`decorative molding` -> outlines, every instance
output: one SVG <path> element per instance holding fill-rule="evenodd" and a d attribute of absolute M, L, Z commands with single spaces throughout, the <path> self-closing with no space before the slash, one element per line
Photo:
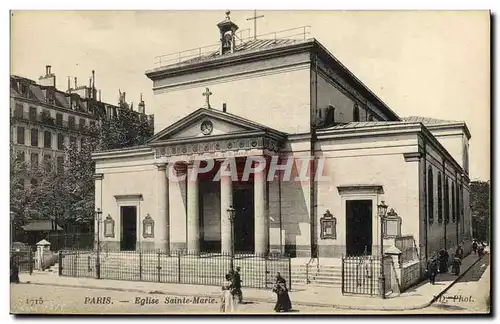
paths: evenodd
<path fill-rule="evenodd" d="M 367 192 L 371 192 L 375 193 L 382 194 L 384 193 L 382 185 L 372 185 L 368 184 L 366 185 L 360 184 L 362 185 L 347 185 L 337 186 L 338 191 L 340 195 L 347 193 L 357 192 L 362 191 Z"/>
<path fill-rule="evenodd" d="M 104 237 L 110 238 L 114 238 L 115 234 L 115 222 L 110 215 L 109 213 L 106 218 L 103 222 L 104 226 Z"/>
<path fill-rule="evenodd" d="M 408 153 L 404 153 L 404 158 L 406 162 L 416 162 L 420 161 L 420 160 L 423 156 L 422 152 L 410 152 Z"/>
<path fill-rule="evenodd" d="M 150 215 L 149 212 L 145 217 L 143 221 L 143 238 L 154 238 L 154 221 Z"/>
<path fill-rule="evenodd" d="M 160 164 L 156 164 L 157 170 L 160 171 L 166 171 L 166 167 L 167 167 L 166 163 L 162 163 Z"/>
<path fill-rule="evenodd" d="M 123 195 L 114 195 L 114 197 L 117 201 L 122 200 L 129 200 L 142 201 L 143 199 L 143 195 L 141 194 L 127 194 Z"/>
<path fill-rule="evenodd" d="M 331 239 L 336 240 L 337 236 L 336 225 L 337 225 L 337 221 L 335 217 L 331 214 L 329 210 L 326 210 L 326 213 L 321 217 L 320 222 L 321 228 L 320 237 L 322 240 L 327 239 Z"/>
<path fill-rule="evenodd" d="M 104 178 L 104 174 L 100 173 L 97 173 L 93 175 L 93 179 L 96 180 L 102 180 Z"/>
<path fill-rule="evenodd" d="M 401 228 L 402 218 L 391 208 L 390 210 L 385 217 L 383 217 L 383 234 L 384 239 L 390 239 L 395 238 L 401 236 Z M 390 229 L 391 231 L 388 230 Z"/>

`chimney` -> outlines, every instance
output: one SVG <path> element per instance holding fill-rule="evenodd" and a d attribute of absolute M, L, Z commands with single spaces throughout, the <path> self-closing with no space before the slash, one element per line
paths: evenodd
<path fill-rule="evenodd" d="M 138 109 L 139 113 L 144 114 L 145 114 L 145 102 L 143 101 L 142 92 L 140 95 L 140 101 L 138 107 Z"/>
<path fill-rule="evenodd" d="M 56 86 L 56 79 L 55 75 L 51 74 L 51 67 L 50 65 L 46 65 L 46 69 L 45 74 L 44 76 L 39 77 L 39 84 L 43 86 L 54 87 Z"/>
<path fill-rule="evenodd" d="M 70 78 L 68 75 L 68 81 L 67 79 L 68 83 L 67 81 L 68 88 L 67 89 L 68 93 L 69 93 L 71 89 L 70 82 Z"/>
<path fill-rule="evenodd" d="M 77 90 L 77 77 L 74 77 L 75 90 L 76 88 Z"/>
<path fill-rule="evenodd" d="M 225 112 L 226 112 L 226 103 L 223 103 L 222 107 L 222 111 Z"/>
<path fill-rule="evenodd" d="M 92 87 L 91 85 L 92 91 L 92 97 L 95 101 L 96 97 L 95 80 L 95 70 L 92 70 Z"/>
<path fill-rule="evenodd" d="M 93 88 L 92 87 L 92 78 L 89 78 L 89 89 Z"/>
<path fill-rule="evenodd" d="M 101 101 L 101 90 L 99 90 L 99 101 Z"/>

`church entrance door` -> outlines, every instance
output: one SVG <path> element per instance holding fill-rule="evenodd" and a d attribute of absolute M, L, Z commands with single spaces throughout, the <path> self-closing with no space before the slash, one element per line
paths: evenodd
<path fill-rule="evenodd" d="M 236 187 L 233 190 L 233 208 L 235 209 L 234 232 L 234 248 L 235 252 L 246 253 L 254 253 L 254 203 L 253 182 L 249 185 L 245 185 Z"/>
<path fill-rule="evenodd" d="M 135 251 L 136 247 L 137 225 L 137 206 L 123 206 L 120 208 L 121 214 L 121 236 L 120 249 L 123 251 Z"/>
<path fill-rule="evenodd" d="M 372 200 L 346 200 L 346 254 L 349 256 L 360 256 L 366 254 L 371 256 L 372 250 Z"/>

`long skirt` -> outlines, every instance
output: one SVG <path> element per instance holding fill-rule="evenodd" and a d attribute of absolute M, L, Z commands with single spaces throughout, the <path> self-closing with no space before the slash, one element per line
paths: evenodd
<path fill-rule="evenodd" d="M 290 301 L 289 295 L 287 291 L 281 291 L 277 293 L 277 301 L 274 310 L 277 312 L 283 311 L 286 312 L 290 311 L 292 308 L 291 299 Z"/>
<path fill-rule="evenodd" d="M 232 313 L 237 311 L 237 304 L 234 297 L 229 290 L 225 290 L 223 295 L 221 308 L 221 312 L 228 313 Z"/>

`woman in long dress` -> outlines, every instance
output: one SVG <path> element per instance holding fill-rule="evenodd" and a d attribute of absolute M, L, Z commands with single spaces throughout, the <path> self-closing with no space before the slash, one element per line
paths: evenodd
<path fill-rule="evenodd" d="M 289 297 L 288 290 L 286 284 L 286 280 L 281 276 L 279 272 L 278 272 L 276 276 L 276 282 L 273 291 L 276 293 L 277 297 L 277 301 L 275 305 L 274 310 L 277 312 L 288 312 L 292 310 L 292 306 L 291 301 Z"/>
<path fill-rule="evenodd" d="M 226 313 L 236 312 L 236 304 L 235 297 L 233 294 L 233 288 L 234 290 L 232 277 L 230 274 L 226 274 L 225 278 L 225 282 L 222 287 L 222 295 L 221 312 Z"/>

